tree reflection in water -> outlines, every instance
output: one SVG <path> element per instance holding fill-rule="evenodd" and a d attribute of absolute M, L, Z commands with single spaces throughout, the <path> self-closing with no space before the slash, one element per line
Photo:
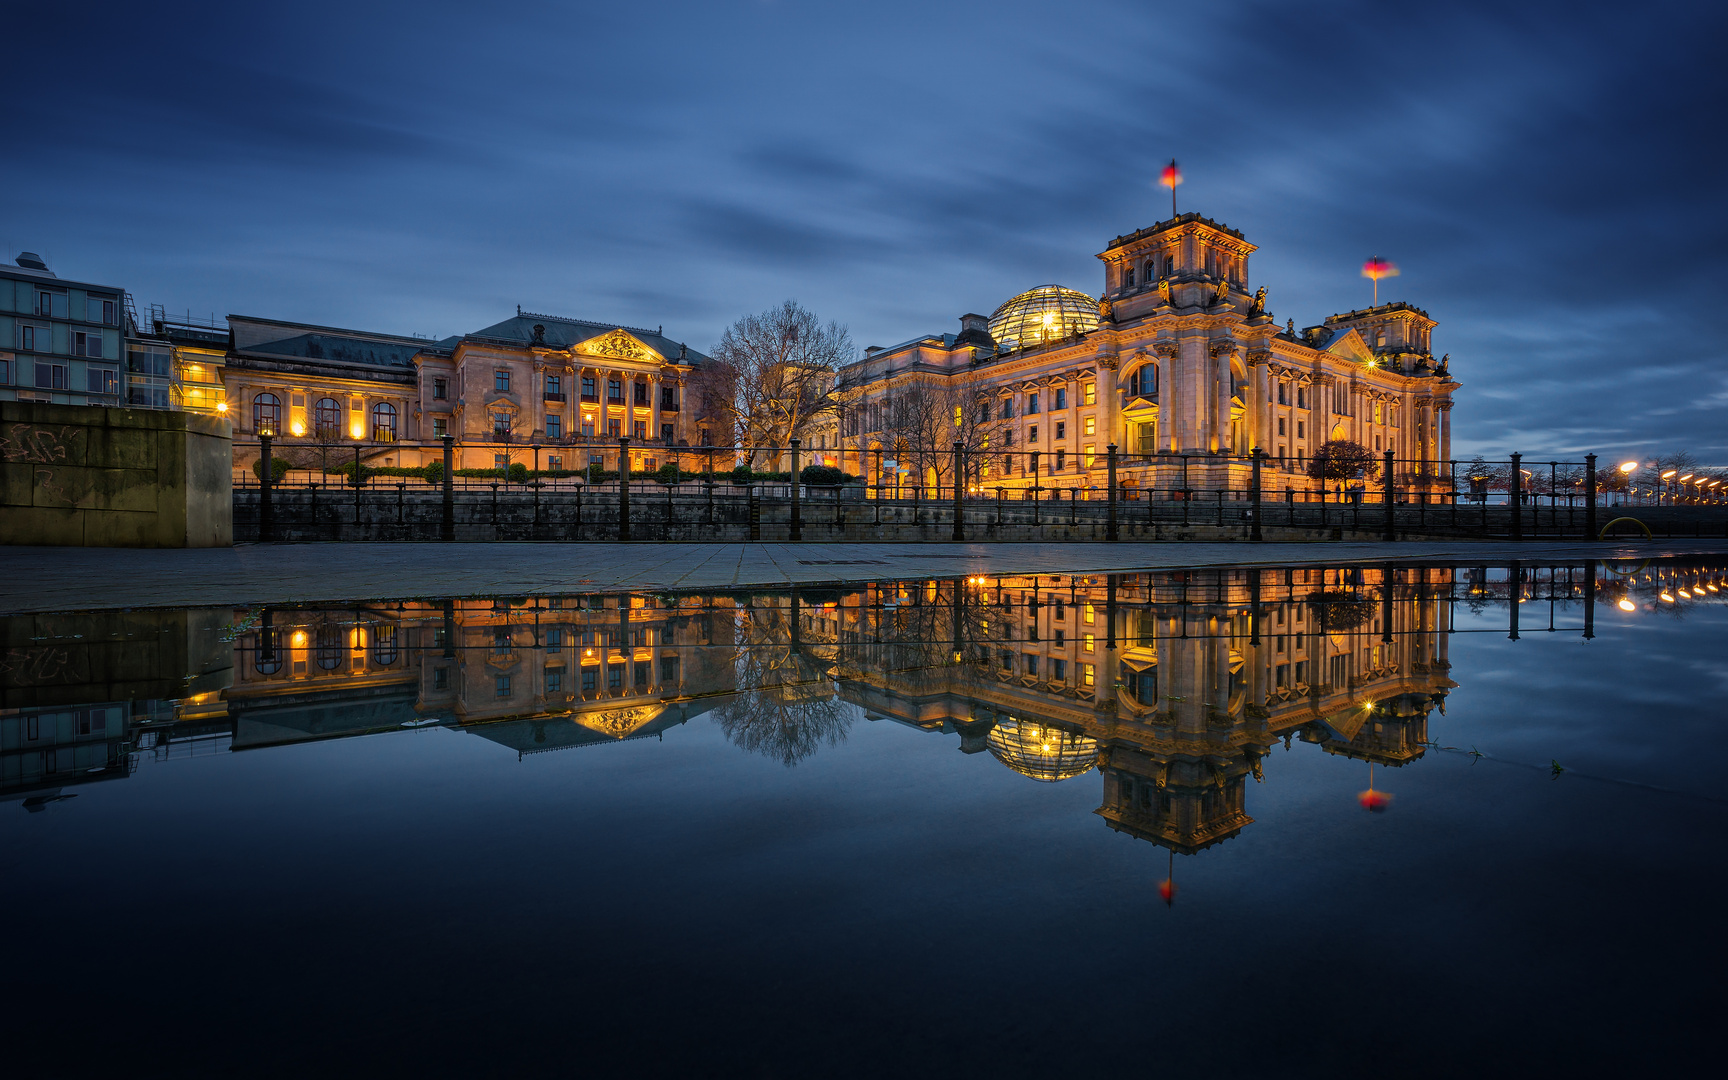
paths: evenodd
<path fill-rule="evenodd" d="M 747 607 L 738 625 L 737 684 L 741 690 L 711 712 L 727 739 L 742 750 L 777 759 L 789 769 L 825 746 L 842 744 L 860 710 L 838 698 L 832 674 L 832 647 L 804 648 L 801 641 L 798 602 L 795 595 Z"/>

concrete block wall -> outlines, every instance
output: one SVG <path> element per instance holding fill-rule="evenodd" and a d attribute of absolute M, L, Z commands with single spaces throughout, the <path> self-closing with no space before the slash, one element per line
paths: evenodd
<path fill-rule="evenodd" d="M 221 418 L 179 412 L 0 401 L 0 544 L 129 547 L 227 547 L 233 542 L 230 425 Z"/>

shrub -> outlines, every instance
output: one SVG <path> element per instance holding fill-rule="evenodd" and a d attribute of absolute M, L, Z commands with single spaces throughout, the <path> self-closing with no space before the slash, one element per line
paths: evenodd
<path fill-rule="evenodd" d="M 856 477 L 845 473 L 840 469 L 832 466 L 818 465 L 810 465 L 801 470 L 800 479 L 803 484 L 817 486 L 835 486 L 856 481 Z"/>
<path fill-rule="evenodd" d="M 509 465 L 506 475 L 508 481 L 514 483 L 526 483 L 529 478 L 529 471 L 527 466 L 519 461 Z"/>
<path fill-rule="evenodd" d="M 439 461 L 434 461 L 422 467 L 421 474 L 428 483 L 439 484 L 443 478 L 443 463 Z"/>
<path fill-rule="evenodd" d="M 1373 479 L 1378 475 L 1379 467 L 1372 452 L 1362 445 L 1351 440 L 1333 440 L 1324 444 L 1316 450 L 1307 467 L 1308 475 L 1316 479 L 1329 480 Z"/>
<path fill-rule="evenodd" d="M 283 458 L 273 456 L 271 460 L 272 481 L 281 481 L 290 468 L 289 462 Z M 263 479 L 263 461 L 261 456 L 253 462 L 252 470 L 259 479 Z"/>
<path fill-rule="evenodd" d="M 754 474 L 748 465 L 740 465 L 735 467 L 729 474 L 733 481 L 739 483 L 750 483 L 754 478 Z"/>

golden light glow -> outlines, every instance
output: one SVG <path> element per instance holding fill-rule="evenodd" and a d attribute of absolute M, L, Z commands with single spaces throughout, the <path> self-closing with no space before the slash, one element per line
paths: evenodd
<path fill-rule="evenodd" d="M 1669 470 L 1660 474 L 1660 478 L 1665 480 L 1674 477 L 1676 474 L 1677 470 Z"/>
<path fill-rule="evenodd" d="M 362 439 L 364 432 L 364 428 L 362 424 L 358 423 L 353 423 L 350 428 L 353 439 Z"/>
<path fill-rule="evenodd" d="M 226 412 L 228 409 L 228 405 L 225 400 L 218 403 L 216 407 L 218 412 Z"/>
<path fill-rule="evenodd" d="M 294 648 L 304 648 L 307 642 L 307 634 L 303 631 L 295 631 L 291 637 L 291 641 Z"/>
<path fill-rule="evenodd" d="M 1660 599 L 1665 602 L 1671 603 L 1675 603 L 1675 597 L 1667 592 L 1662 592 L 1660 595 Z"/>
<path fill-rule="evenodd" d="M 1629 474 L 1634 471 L 1639 467 L 1639 463 L 1635 461 L 1629 461 L 1619 465 L 1619 471 Z"/>
<path fill-rule="evenodd" d="M 302 421 L 296 420 L 291 423 L 290 427 L 291 431 L 294 436 L 303 436 L 305 433 L 305 426 Z"/>
<path fill-rule="evenodd" d="M 1632 612 L 1636 610 L 1636 605 L 1630 600 L 1626 599 L 1622 599 L 1618 602 L 1618 606 L 1622 611 Z"/>

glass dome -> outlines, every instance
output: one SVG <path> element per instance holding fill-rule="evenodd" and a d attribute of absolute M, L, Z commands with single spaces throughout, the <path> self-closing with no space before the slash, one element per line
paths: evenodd
<path fill-rule="evenodd" d="M 1000 720 L 988 733 L 987 742 L 990 753 L 1003 764 L 1014 771 L 1038 781 L 1052 783 L 1084 774 L 1097 765 L 1099 744 L 1091 737 L 1017 718 L 1007 717 Z"/>
<path fill-rule="evenodd" d="M 1023 292 L 1001 305 L 989 320 L 989 331 L 1001 348 L 1013 350 L 1032 347 L 1092 331 L 1100 325 L 1097 300 L 1084 293 L 1053 284 L 1048 284 Z"/>

